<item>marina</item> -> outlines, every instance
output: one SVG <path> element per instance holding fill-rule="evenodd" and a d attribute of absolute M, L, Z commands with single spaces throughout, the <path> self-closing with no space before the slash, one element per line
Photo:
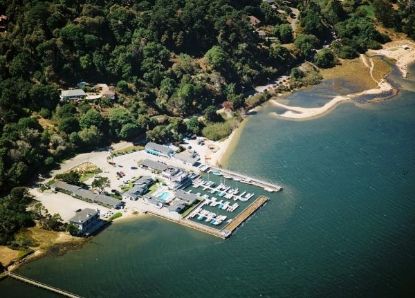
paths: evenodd
<path fill-rule="evenodd" d="M 242 224 L 267 202 L 269 201 L 269 198 L 265 196 L 260 196 L 253 202 L 234 218 L 229 220 L 225 222 L 227 216 L 220 215 L 216 215 L 216 214 L 203 209 L 200 207 L 196 208 L 193 212 L 186 217 L 187 218 L 177 220 L 163 216 L 158 213 L 154 212 L 147 212 L 150 214 L 162 218 L 166 219 L 173 222 L 198 231 L 223 239 L 230 237 L 241 224 Z M 221 225 L 222 223 L 226 223 L 225 227 L 219 228 L 209 226 L 203 223 L 209 222 L 208 221 L 212 223 L 212 225 L 217 226 Z M 198 217 L 200 218 L 199 222 L 190 219 Z"/>
<path fill-rule="evenodd" d="M 276 192 L 282 190 L 281 186 L 267 182 L 238 173 L 217 168 L 202 164 L 185 168 L 175 164 L 174 159 L 167 157 L 160 158 L 161 153 L 156 154 L 154 150 L 162 150 L 168 153 L 169 149 L 165 146 L 160 147 L 156 144 L 152 144 L 153 150 L 139 163 L 139 167 L 154 181 L 158 181 L 155 191 L 133 198 L 138 209 L 142 212 L 155 215 L 168 220 L 220 238 L 225 239 L 229 237 L 237 227 L 249 217 L 269 199 L 263 195 L 267 192 Z"/>

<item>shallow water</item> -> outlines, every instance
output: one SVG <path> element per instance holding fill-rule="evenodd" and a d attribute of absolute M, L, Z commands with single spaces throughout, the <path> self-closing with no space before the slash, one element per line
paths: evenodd
<path fill-rule="evenodd" d="M 340 105 L 325 117 L 309 121 L 290 121 L 271 118 L 272 106 L 265 106 L 258 114 L 251 117 L 241 135 L 240 142 L 228 163 L 229 168 L 284 184 L 284 192 L 271 195 L 271 201 L 261 209 L 228 240 L 221 240 L 158 219 L 148 218 L 114 224 L 81 249 L 59 256 L 50 256 L 21 267 L 19 273 L 88 297 L 344 297 L 386 297 L 413 296 L 415 272 L 415 153 L 415 92 L 402 91 L 399 95 L 385 102 L 358 107 L 349 103 Z M 50 297 L 49 293 L 9 280 L 0 282 L 1 297 Z M 296 93 L 297 102 L 315 100 L 317 105 L 327 98 L 311 88 L 314 97 L 305 99 Z"/>

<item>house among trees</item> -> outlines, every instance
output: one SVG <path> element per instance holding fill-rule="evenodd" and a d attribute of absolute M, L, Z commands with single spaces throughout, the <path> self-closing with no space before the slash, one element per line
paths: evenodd
<path fill-rule="evenodd" d="M 103 221 L 100 220 L 99 216 L 99 212 L 100 211 L 88 208 L 86 208 L 76 213 L 76 215 L 69 220 L 69 223 L 77 229 L 77 231 L 71 231 L 71 233 L 81 236 L 88 236 L 90 235 L 103 225 Z"/>
<path fill-rule="evenodd" d="M 99 93 L 101 97 L 102 98 L 104 99 L 115 100 L 116 96 L 116 94 L 112 87 L 111 87 L 106 84 L 98 84 L 94 87 L 100 90 Z"/>
<path fill-rule="evenodd" d="M 4 15 L 0 15 L 0 32 L 4 32 L 6 30 L 6 26 L 8 18 L 8 17 Z"/>
<path fill-rule="evenodd" d="M 248 16 L 250 24 L 254 27 L 258 27 L 260 25 L 261 21 L 257 18 L 256 17 L 251 15 L 252 16 Z"/>
<path fill-rule="evenodd" d="M 82 89 L 71 89 L 67 90 L 63 90 L 61 91 L 60 100 L 63 101 L 68 101 L 72 100 L 75 101 L 79 101 L 85 99 L 87 95 Z"/>

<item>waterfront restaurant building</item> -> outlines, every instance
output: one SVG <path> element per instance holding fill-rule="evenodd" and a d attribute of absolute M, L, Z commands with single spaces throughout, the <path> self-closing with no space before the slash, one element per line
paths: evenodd
<path fill-rule="evenodd" d="M 174 155 L 174 151 L 170 148 L 167 146 L 166 146 L 151 142 L 150 142 L 145 145 L 145 151 L 150 154 L 157 156 L 161 156 L 170 158 L 170 157 Z"/>

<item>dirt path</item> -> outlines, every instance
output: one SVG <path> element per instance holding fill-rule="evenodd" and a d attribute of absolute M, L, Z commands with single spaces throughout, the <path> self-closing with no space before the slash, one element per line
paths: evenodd
<path fill-rule="evenodd" d="M 299 14 L 299 10 L 295 8 L 291 8 L 292 13 L 294 14 L 294 18 L 291 18 L 290 15 L 287 19 L 289 22 L 292 28 L 294 39 L 296 36 L 297 25 Z"/>

